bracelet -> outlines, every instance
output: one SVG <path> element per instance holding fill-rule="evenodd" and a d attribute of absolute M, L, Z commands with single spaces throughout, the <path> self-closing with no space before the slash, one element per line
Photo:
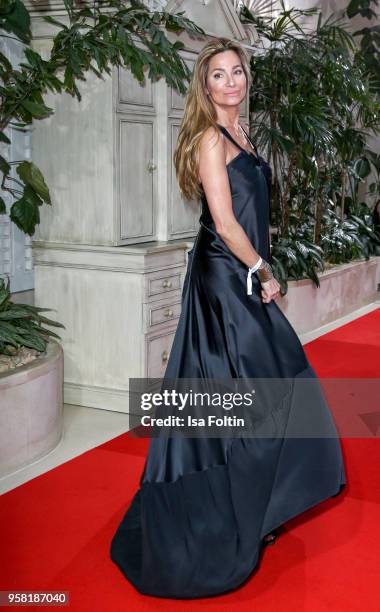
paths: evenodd
<path fill-rule="evenodd" d="M 259 259 L 253 267 L 249 267 L 248 269 L 247 280 L 247 294 L 250 295 L 252 294 L 252 280 L 251 276 L 261 265 L 263 261 L 261 257 Z"/>
<path fill-rule="evenodd" d="M 252 294 L 252 273 L 257 271 L 257 275 L 261 283 L 270 280 L 274 276 L 270 264 L 264 260 L 260 256 L 260 258 L 256 264 L 248 269 L 247 280 L 247 294 L 250 295 Z"/>
<path fill-rule="evenodd" d="M 269 280 L 274 277 L 272 269 L 270 265 L 267 261 L 263 260 L 263 265 L 257 271 L 257 275 L 261 283 Z"/>

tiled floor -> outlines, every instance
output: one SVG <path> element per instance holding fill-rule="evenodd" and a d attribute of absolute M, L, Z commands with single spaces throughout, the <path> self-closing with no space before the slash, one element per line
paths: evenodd
<path fill-rule="evenodd" d="M 128 416 L 122 413 L 105 410 L 65 404 L 64 409 L 64 430 L 62 439 L 56 448 L 47 455 L 28 466 L 0 480 L 0 493 L 4 493 L 92 448 L 117 436 L 128 430 Z M 334 322 L 300 336 L 301 342 L 304 344 L 379 307 L 380 300 L 362 308 Z"/>

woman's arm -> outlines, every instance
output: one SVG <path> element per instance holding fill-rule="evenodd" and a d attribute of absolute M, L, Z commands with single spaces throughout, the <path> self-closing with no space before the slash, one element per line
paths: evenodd
<path fill-rule="evenodd" d="M 232 206 L 232 199 L 226 164 L 224 142 L 219 133 L 211 125 L 202 136 L 199 149 L 199 175 L 217 233 L 226 244 L 232 253 L 249 268 L 254 267 L 261 257 L 252 245 L 246 233 L 235 217 Z M 280 288 L 276 279 L 272 278 L 262 284 L 262 297 L 264 302 L 270 302 L 273 296 L 277 294 Z"/>
<path fill-rule="evenodd" d="M 225 159 L 225 152 L 223 140 L 220 135 L 221 134 L 211 127 L 206 130 L 201 139 L 199 151 L 199 175 L 215 225 L 216 231 L 234 255 L 240 259 L 247 267 L 253 267 L 258 261 L 260 257 L 252 245 L 246 233 L 237 220 L 233 212 L 231 193 Z"/>

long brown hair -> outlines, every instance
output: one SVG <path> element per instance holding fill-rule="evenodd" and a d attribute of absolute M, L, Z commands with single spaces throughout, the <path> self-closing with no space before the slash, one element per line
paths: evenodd
<path fill-rule="evenodd" d="M 216 121 L 217 117 L 215 108 L 212 102 L 206 94 L 207 76 L 210 59 L 215 55 L 226 50 L 233 50 L 239 56 L 247 81 L 247 93 L 249 92 L 251 78 L 248 55 L 240 44 L 228 38 L 221 37 L 212 40 L 205 45 L 200 52 L 195 63 L 190 81 L 189 88 L 185 101 L 184 115 L 180 126 L 179 133 L 173 157 L 179 189 L 182 196 L 188 200 L 201 198 L 202 190 L 198 175 L 198 156 L 200 140 L 207 127 L 213 126 L 219 132 Z"/>

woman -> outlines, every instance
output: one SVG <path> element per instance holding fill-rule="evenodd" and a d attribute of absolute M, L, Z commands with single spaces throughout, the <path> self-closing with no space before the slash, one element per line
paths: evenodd
<path fill-rule="evenodd" d="M 291 398 L 278 410 L 271 408 L 262 421 L 266 437 L 152 437 L 140 485 L 112 541 L 111 558 L 141 593 L 172 598 L 196 598 L 222 593 L 241 584 L 256 566 L 263 544 L 276 536 L 275 529 L 304 510 L 338 493 L 346 482 L 341 450 L 335 426 L 320 390 L 313 404 L 298 395 L 293 386 Z M 199 54 L 193 72 L 174 158 L 180 190 L 185 198 L 200 196 L 202 204 L 199 231 L 189 258 L 182 296 L 182 309 L 165 375 L 169 379 L 260 378 L 317 379 L 297 335 L 274 300 L 280 292 L 269 263 L 269 192 L 270 168 L 239 123 L 239 108 L 248 93 L 250 78 L 248 59 L 240 45 L 225 38 L 210 41 Z M 306 415 L 321 437 L 292 436 Z"/>

